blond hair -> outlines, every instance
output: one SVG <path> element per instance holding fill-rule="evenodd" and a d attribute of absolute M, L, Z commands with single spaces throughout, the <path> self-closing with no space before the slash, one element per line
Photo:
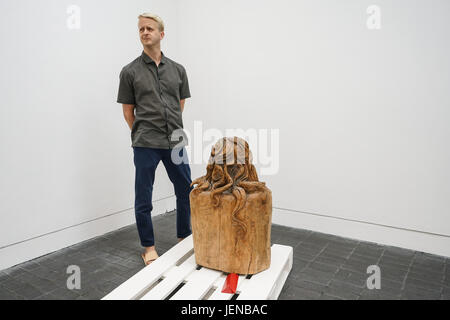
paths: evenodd
<path fill-rule="evenodd" d="M 160 31 L 164 31 L 164 23 L 162 19 L 158 16 L 155 14 L 150 13 L 146 12 L 147 13 L 143 13 L 138 16 L 138 20 L 140 18 L 149 18 L 157 22 L 158 23 L 158 27 Z"/>

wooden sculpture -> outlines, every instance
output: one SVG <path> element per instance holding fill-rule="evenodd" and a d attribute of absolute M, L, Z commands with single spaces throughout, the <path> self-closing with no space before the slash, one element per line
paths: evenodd
<path fill-rule="evenodd" d="M 193 181 L 191 186 L 197 185 L 190 193 L 191 217 L 196 264 L 229 273 L 248 274 L 254 274 L 269 268 L 271 259 L 271 243 L 270 239 L 272 210 L 272 192 L 266 187 L 264 182 L 259 182 L 256 170 L 252 162 L 252 156 L 247 142 L 243 139 L 235 137 L 221 139 L 213 146 L 205 175 Z"/>

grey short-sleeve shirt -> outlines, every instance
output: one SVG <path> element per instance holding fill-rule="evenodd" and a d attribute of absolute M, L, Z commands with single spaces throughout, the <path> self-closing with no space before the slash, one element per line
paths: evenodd
<path fill-rule="evenodd" d="M 185 68 L 180 64 L 168 58 L 161 52 L 162 56 L 159 66 L 143 51 L 141 56 L 122 68 L 119 76 L 120 80 L 117 102 L 123 104 L 135 104 L 135 120 L 133 124 L 131 133 L 132 147 L 146 147 L 166 149 L 171 149 L 176 146 L 187 145 L 186 135 L 182 132 L 183 126 L 180 100 L 191 97 L 188 80 Z"/>

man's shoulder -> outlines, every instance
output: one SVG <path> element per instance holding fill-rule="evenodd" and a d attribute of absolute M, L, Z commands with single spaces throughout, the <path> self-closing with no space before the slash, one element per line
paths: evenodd
<path fill-rule="evenodd" d="M 183 65 L 166 56 L 165 57 L 169 63 L 173 64 L 179 71 L 183 71 L 185 69 Z"/>
<path fill-rule="evenodd" d="M 140 65 L 142 57 L 140 56 L 138 57 L 129 63 L 125 65 L 122 69 L 122 73 L 123 72 L 134 74 L 136 68 Z"/>

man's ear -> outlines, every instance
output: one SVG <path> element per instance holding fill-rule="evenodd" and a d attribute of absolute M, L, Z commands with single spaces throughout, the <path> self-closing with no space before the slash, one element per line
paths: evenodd
<path fill-rule="evenodd" d="M 165 35 L 165 34 L 163 30 L 160 34 L 160 39 L 162 40 L 163 39 Z"/>

